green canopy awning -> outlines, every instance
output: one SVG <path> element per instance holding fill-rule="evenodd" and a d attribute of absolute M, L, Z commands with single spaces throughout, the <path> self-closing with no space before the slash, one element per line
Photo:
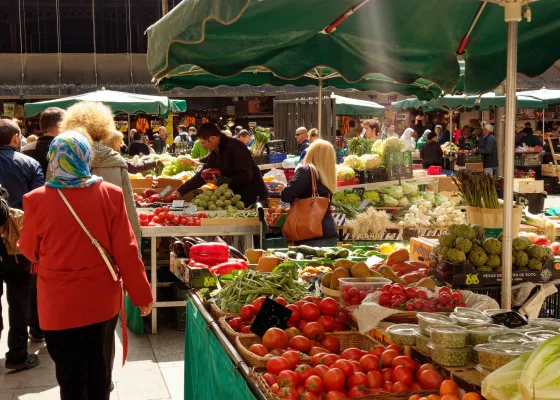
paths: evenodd
<path fill-rule="evenodd" d="M 29 117 L 34 116 L 39 114 L 49 107 L 57 107 L 65 109 L 80 101 L 86 101 L 101 102 L 110 107 L 114 114 L 155 114 L 159 116 L 164 116 L 172 112 L 180 112 L 186 110 L 186 104 L 185 100 L 171 100 L 164 96 L 157 96 L 143 95 L 107 90 L 100 90 L 80 95 L 39 102 L 25 104 L 25 115 Z"/>
<path fill-rule="evenodd" d="M 429 109 L 429 102 L 420 100 L 415 98 L 406 99 L 399 101 L 391 103 L 391 110 L 394 111 L 422 110 Z"/>
<path fill-rule="evenodd" d="M 518 92 L 518 96 L 522 96 L 534 98 L 540 100 L 544 102 L 549 106 L 553 106 L 560 105 L 560 90 L 539 89 L 541 90 L 537 90 Z"/>
<path fill-rule="evenodd" d="M 336 100 L 336 116 L 373 116 L 380 117 L 384 115 L 385 111 L 385 107 L 374 102 L 350 98 L 336 95 L 330 96 Z"/>
<path fill-rule="evenodd" d="M 485 6 L 468 39 L 463 56 L 465 60 L 465 93 L 478 94 L 492 90 L 504 80 L 506 74 L 507 30 L 502 6 L 478 0 L 379 0 L 371 1 L 345 0 L 329 1 L 327 7 L 324 0 L 281 0 L 269 1 L 247 0 L 229 0 L 226 7 L 220 0 L 185 0 L 148 29 L 148 69 L 156 79 L 172 79 L 185 65 L 196 65 L 213 75 L 231 77 L 250 67 L 261 66 L 271 71 L 280 79 L 295 80 L 322 66 L 338 72 L 342 79 L 350 83 L 357 83 L 370 73 L 380 73 L 403 84 L 410 84 L 424 78 L 450 93 L 459 81 L 460 69 L 456 54 L 480 7 Z M 538 76 L 560 58 L 560 46 L 551 46 L 560 35 L 560 0 L 542 0 L 531 3 L 532 21 L 519 23 L 518 52 L 518 71 L 528 76 Z M 437 24 L 423 23 L 437 19 Z"/>

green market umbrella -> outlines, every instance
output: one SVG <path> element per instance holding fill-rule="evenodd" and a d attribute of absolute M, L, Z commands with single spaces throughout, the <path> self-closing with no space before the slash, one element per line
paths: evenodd
<path fill-rule="evenodd" d="M 153 96 L 128 93 L 108 90 L 100 90 L 80 95 L 39 102 L 25 104 L 25 115 L 29 117 L 34 116 L 39 114 L 49 107 L 57 107 L 65 109 L 78 102 L 85 101 L 101 102 L 110 107 L 114 114 L 127 114 L 132 115 L 141 113 L 146 114 L 155 114 L 159 116 L 164 116 L 172 112 L 180 112 L 186 110 L 186 104 L 185 100 L 171 100 L 163 96 Z"/>
<path fill-rule="evenodd" d="M 385 111 L 385 107 L 374 102 L 350 98 L 336 95 L 330 96 L 336 100 L 336 116 L 375 116 L 379 117 L 384 115 Z"/>
<path fill-rule="evenodd" d="M 518 92 L 518 95 L 535 98 L 544 102 L 549 106 L 553 106 L 560 105 L 560 90 L 551 90 L 542 88 L 544 89 L 537 90 Z"/>
<path fill-rule="evenodd" d="M 398 111 L 419 110 L 423 111 L 426 110 L 430 110 L 429 103 L 428 101 L 422 100 L 415 98 L 410 98 L 399 101 L 391 103 L 391 111 Z"/>

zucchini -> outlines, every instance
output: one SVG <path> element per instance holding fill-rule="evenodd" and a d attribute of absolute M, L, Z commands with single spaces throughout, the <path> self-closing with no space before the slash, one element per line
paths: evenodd
<path fill-rule="evenodd" d="M 294 251 L 291 250 L 286 253 L 286 256 L 291 259 L 296 259 L 297 257 L 297 253 L 298 252 Z"/>
<path fill-rule="evenodd" d="M 298 252 L 303 254 L 304 255 L 318 256 L 317 251 L 318 250 L 314 248 L 309 246 L 304 245 L 300 245 L 296 247 Z"/>

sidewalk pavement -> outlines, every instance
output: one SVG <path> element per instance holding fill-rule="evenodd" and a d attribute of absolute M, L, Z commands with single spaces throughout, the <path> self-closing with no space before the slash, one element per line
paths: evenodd
<path fill-rule="evenodd" d="M 160 324 L 157 335 L 136 335 L 129 331 L 129 346 L 127 364 L 122 368 L 122 334 L 119 321 L 117 330 L 115 363 L 113 374 L 115 389 L 111 395 L 111 400 L 183 400 L 184 333 L 176 330 L 173 323 L 165 324 L 165 314 L 160 311 L 158 317 Z M 31 370 L 12 372 L 4 368 L 5 355 L 7 351 L 8 321 L 6 296 L 2 296 L 2 306 L 5 329 L 0 337 L 0 400 L 53 400 L 60 399 L 55 373 L 55 366 L 44 343 L 34 343 L 29 340 L 29 351 L 39 356 L 41 365 Z"/>

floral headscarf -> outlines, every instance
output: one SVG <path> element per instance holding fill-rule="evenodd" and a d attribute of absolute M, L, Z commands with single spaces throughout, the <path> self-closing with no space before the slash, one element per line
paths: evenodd
<path fill-rule="evenodd" d="M 51 170 L 51 178 L 46 184 L 46 186 L 56 188 L 77 188 L 86 187 L 103 180 L 102 178 L 91 174 L 90 169 L 92 157 L 92 150 L 88 142 L 84 136 L 76 132 L 63 132 L 53 139 L 50 145 L 48 153 L 49 166 Z"/>

